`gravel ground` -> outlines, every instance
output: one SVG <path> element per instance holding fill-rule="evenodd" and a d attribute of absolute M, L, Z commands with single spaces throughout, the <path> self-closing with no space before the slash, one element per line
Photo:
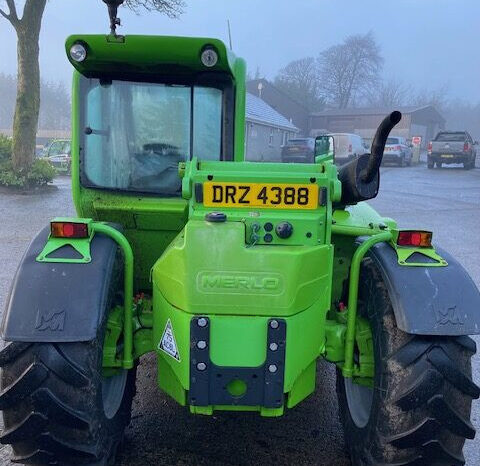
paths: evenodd
<path fill-rule="evenodd" d="M 317 392 L 281 419 L 265 419 L 253 414 L 220 413 L 210 417 L 195 417 L 160 393 L 155 384 L 156 367 L 154 357 L 145 357 L 140 365 L 137 386 L 138 392 L 134 401 L 133 420 L 127 432 L 123 453 L 118 461 L 118 465 L 257 465 L 261 464 L 296 465 L 349 465 L 340 424 L 338 420 L 333 368 L 325 363 L 318 363 Z M 447 249 L 461 261 L 480 287 L 480 238 L 480 170 L 467 171 L 457 168 L 427 170 L 424 165 L 414 167 L 401 169 L 390 167 L 382 169 L 382 186 L 379 197 L 371 203 L 383 214 L 397 219 L 402 227 L 415 226 L 433 230 L 435 243 Z M 34 234 L 54 216 L 75 214 L 70 197 L 70 181 L 63 176 L 56 181 L 57 190 L 47 194 L 30 196 L 0 193 L 0 265 L 0 310 L 4 307 L 10 283 L 20 258 Z M 467 442 L 465 453 L 468 466 L 480 465 L 480 434 L 475 440 Z M 475 402 L 471 421 L 480 430 L 480 403 Z M 0 465 L 9 465 L 9 447 L 0 449 Z M 480 357 L 474 359 L 474 379 L 480 384 Z"/>

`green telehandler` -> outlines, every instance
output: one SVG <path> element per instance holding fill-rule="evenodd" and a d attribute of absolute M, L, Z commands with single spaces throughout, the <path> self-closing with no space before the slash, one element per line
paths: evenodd
<path fill-rule="evenodd" d="M 471 403 L 480 393 L 471 376 L 471 358 L 477 347 L 469 335 L 480 333 L 480 293 L 457 259 L 432 244 L 432 233 L 421 229 L 401 230 L 393 219 L 381 216 L 364 202 L 377 196 L 380 183 L 379 169 L 387 136 L 402 116 L 397 111 L 387 116 L 378 129 L 370 155 L 364 155 L 339 168 L 335 165 L 332 140 L 326 136 L 317 138 L 315 164 L 250 163 L 244 160 L 245 102 L 245 64 L 218 39 L 116 35 L 116 2 L 111 2 L 112 32 L 108 35 L 73 35 L 66 40 L 66 53 L 73 67 L 72 190 L 78 218 L 55 218 L 32 241 L 19 266 L 3 318 L 2 331 L 0 408 L 5 422 L 0 442 L 12 445 L 14 462 L 29 464 L 112 464 L 130 417 L 138 360 L 145 353 L 156 353 L 158 386 L 193 414 L 210 415 L 216 411 L 253 411 L 267 417 L 281 416 L 315 391 L 317 359 L 322 358 L 336 365 L 339 411 L 353 465 L 463 465 L 463 443 L 476 435 L 470 420 Z"/>

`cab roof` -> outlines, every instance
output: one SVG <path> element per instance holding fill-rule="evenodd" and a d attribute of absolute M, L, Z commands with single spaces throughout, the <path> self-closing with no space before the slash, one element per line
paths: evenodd
<path fill-rule="evenodd" d="M 67 38 L 65 46 L 68 59 L 78 72 L 87 76 L 116 73 L 130 73 L 153 74 L 164 72 L 167 64 L 170 73 L 175 74 L 193 73 L 209 71 L 226 72 L 235 77 L 237 66 L 244 60 L 237 58 L 219 39 L 163 36 L 128 35 L 124 36 L 99 35 L 73 35 Z M 206 68 L 201 61 L 201 53 L 207 47 L 212 47 L 217 51 L 219 58 L 218 62 L 214 67 Z M 70 49 L 75 43 L 80 43 L 86 47 L 88 57 L 82 62 L 75 62 L 70 55 Z"/>

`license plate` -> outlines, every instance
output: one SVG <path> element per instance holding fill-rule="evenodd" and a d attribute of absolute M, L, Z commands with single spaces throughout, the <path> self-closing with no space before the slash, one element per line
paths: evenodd
<path fill-rule="evenodd" d="M 454 158 L 454 155 L 448 154 L 442 154 L 441 157 L 444 158 Z"/>
<path fill-rule="evenodd" d="M 318 208 L 318 201 L 319 187 L 315 184 L 282 184 L 260 183 L 240 183 L 218 182 L 205 182 L 203 185 L 203 204 L 207 207 L 224 207 L 229 208 L 236 207 L 250 208 L 305 209 L 311 210 Z"/>

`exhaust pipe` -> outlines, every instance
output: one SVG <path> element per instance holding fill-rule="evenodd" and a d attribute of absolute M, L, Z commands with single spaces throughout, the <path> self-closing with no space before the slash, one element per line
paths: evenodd
<path fill-rule="evenodd" d="M 371 149 L 371 154 L 369 158 L 368 164 L 365 170 L 362 174 L 362 181 L 369 184 L 374 178 L 380 167 L 383 157 L 386 142 L 389 135 L 393 128 L 400 122 L 402 115 L 400 111 L 394 111 L 382 121 L 378 128 L 373 141 Z"/>
<path fill-rule="evenodd" d="M 342 184 L 342 193 L 340 205 L 353 205 L 359 202 L 374 198 L 378 193 L 380 182 L 380 175 L 379 170 L 383 157 L 386 141 L 391 131 L 400 121 L 403 115 L 398 111 L 394 111 L 382 121 L 377 130 L 373 141 L 370 155 L 363 155 L 342 166 L 338 172 L 338 177 Z"/>

